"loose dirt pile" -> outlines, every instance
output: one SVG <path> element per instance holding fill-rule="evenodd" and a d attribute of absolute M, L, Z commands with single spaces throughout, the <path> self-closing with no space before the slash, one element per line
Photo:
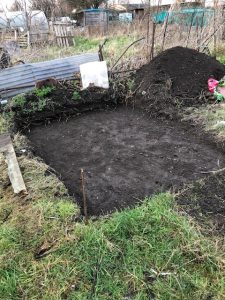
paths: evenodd
<path fill-rule="evenodd" d="M 197 52 L 196 50 L 180 47 L 174 47 L 163 52 L 152 60 L 150 63 L 142 67 L 136 74 L 136 88 L 138 88 L 137 99 L 136 101 L 139 105 L 140 100 L 147 110 L 152 114 L 161 112 L 172 115 L 176 109 L 182 106 L 191 106 L 200 105 L 208 101 L 207 92 L 207 81 L 210 76 L 212 76 L 217 79 L 221 79 L 225 74 L 225 66 L 221 64 L 215 59 L 205 54 Z"/>

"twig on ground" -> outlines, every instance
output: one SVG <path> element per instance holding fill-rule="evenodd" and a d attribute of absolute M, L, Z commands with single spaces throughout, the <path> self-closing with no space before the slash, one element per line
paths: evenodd
<path fill-rule="evenodd" d="M 125 50 L 122 54 L 117 60 L 114 64 L 111 69 L 111 71 L 115 68 L 118 63 L 128 50 L 128 49 L 134 45 L 135 43 L 140 42 L 140 41 L 145 39 L 145 37 L 143 37 L 131 43 Z"/>
<path fill-rule="evenodd" d="M 214 175 L 215 175 L 221 172 L 225 171 L 225 167 L 217 170 L 207 171 L 203 171 L 199 173 L 206 174 L 210 174 L 210 173 Z"/>

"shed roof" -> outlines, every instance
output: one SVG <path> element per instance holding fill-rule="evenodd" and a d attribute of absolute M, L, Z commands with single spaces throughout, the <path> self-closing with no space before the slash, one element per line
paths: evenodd
<path fill-rule="evenodd" d="M 81 11 L 86 12 L 107 12 L 110 10 L 99 8 L 95 9 L 97 8 L 91 8 L 89 9 L 85 9 Z"/>

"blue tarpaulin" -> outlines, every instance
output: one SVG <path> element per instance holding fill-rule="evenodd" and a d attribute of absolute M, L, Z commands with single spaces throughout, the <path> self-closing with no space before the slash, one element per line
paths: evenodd
<path fill-rule="evenodd" d="M 191 8 L 189 9 L 183 9 L 180 11 L 173 11 L 168 15 L 169 12 L 170 11 L 162 11 L 153 15 L 153 19 L 155 23 L 159 24 L 164 22 L 168 16 L 168 22 L 170 24 L 176 24 L 190 26 L 188 25 L 197 26 L 205 26 L 209 24 L 213 16 L 214 12 L 215 11 L 211 9 L 197 8 Z"/>

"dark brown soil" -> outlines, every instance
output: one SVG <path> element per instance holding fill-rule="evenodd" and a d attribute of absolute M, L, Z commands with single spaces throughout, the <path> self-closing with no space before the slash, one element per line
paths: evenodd
<path fill-rule="evenodd" d="M 75 86 L 70 86 L 62 85 L 62 86 L 51 91 L 45 98 L 46 103 L 45 106 L 39 109 L 38 104 L 42 99 L 39 99 L 37 95 L 33 93 L 26 95 L 26 102 L 23 106 L 16 105 L 12 105 L 10 109 L 14 112 L 14 130 L 22 131 L 33 126 L 33 125 L 46 124 L 50 123 L 53 120 L 60 119 L 64 119 L 69 116 L 100 109 L 107 109 L 116 106 L 118 99 L 121 95 L 115 95 L 114 91 L 97 88 L 93 87 L 82 91 L 77 89 Z M 76 92 L 77 99 L 73 99 L 74 92 Z"/>
<path fill-rule="evenodd" d="M 85 170 L 86 183 L 85 187 L 88 201 L 88 215 L 96 215 L 105 214 L 125 207 L 129 207 L 149 196 L 157 192 L 180 188 L 185 184 L 190 183 L 205 176 L 205 172 L 219 169 L 218 160 L 221 166 L 225 166 L 225 159 L 222 153 L 209 143 L 205 138 L 200 136 L 197 129 L 186 124 L 178 123 L 166 120 L 149 119 L 140 111 L 129 108 L 121 107 L 113 111 L 102 111 L 89 113 L 61 122 L 56 122 L 46 126 L 41 126 L 31 129 L 28 136 L 34 147 L 36 154 L 42 157 L 46 163 L 56 170 L 67 187 L 70 193 L 74 195 L 78 202 L 82 207 L 82 197 L 80 189 L 80 168 Z"/>
<path fill-rule="evenodd" d="M 148 112 L 154 115 L 159 115 L 160 113 L 174 117 L 180 107 L 197 106 L 212 101 L 207 92 L 207 81 L 210 76 L 220 79 L 225 75 L 225 66 L 220 63 L 215 59 L 203 53 L 200 53 L 195 50 L 181 47 L 177 47 L 166 50 L 152 60 L 150 63 L 142 67 L 136 74 L 136 88 L 138 88 L 136 99 L 137 104 L 141 102 Z"/>
<path fill-rule="evenodd" d="M 225 234 L 225 188 L 224 190 L 225 182 L 225 171 L 223 171 L 208 176 L 204 179 L 196 182 L 190 187 L 184 190 L 176 197 L 179 204 L 183 206 L 185 210 L 191 215 L 199 220 L 203 221 L 208 224 L 209 219 L 213 224 L 213 228 Z M 212 224 L 209 224 L 211 228 Z"/>

